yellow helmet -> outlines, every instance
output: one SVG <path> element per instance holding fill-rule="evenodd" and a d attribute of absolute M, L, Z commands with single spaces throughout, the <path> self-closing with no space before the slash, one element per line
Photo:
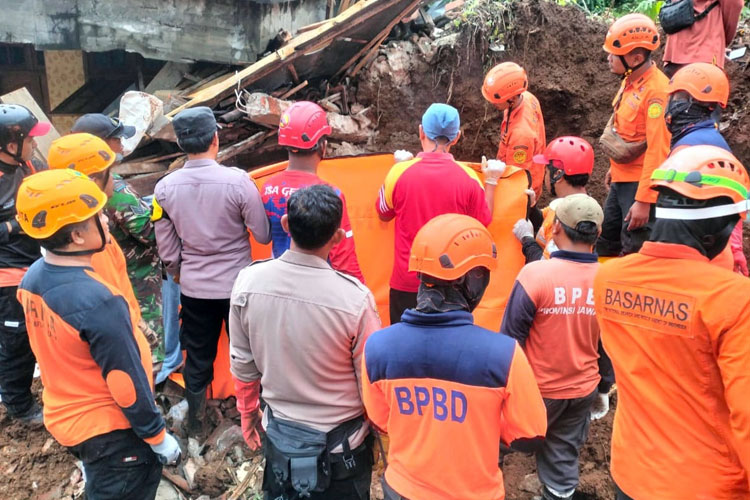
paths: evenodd
<path fill-rule="evenodd" d="M 64 226 L 87 220 L 97 214 L 107 202 L 107 196 L 91 179 L 77 171 L 69 169 L 47 170 L 26 177 L 19 188 L 16 204 L 17 213 L 16 217 L 23 231 L 33 239 L 42 239 L 50 237 Z"/>
<path fill-rule="evenodd" d="M 60 138 L 52 142 L 47 159 L 50 169 L 72 169 L 89 176 L 105 170 L 111 166 L 116 160 L 116 155 L 106 143 L 105 141 L 93 135 L 86 133 L 74 133 Z"/>

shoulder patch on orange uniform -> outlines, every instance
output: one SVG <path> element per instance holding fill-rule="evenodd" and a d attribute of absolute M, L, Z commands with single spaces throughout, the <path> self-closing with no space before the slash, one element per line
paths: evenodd
<path fill-rule="evenodd" d="M 658 102 L 654 102 L 649 105 L 647 113 L 649 118 L 653 119 L 658 118 L 663 115 L 663 106 Z"/>
<path fill-rule="evenodd" d="M 526 162 L 528 156 L 524 146 L 517 146 L 513 152 L 513 160 L 515 163 L 522 164 Z"/>

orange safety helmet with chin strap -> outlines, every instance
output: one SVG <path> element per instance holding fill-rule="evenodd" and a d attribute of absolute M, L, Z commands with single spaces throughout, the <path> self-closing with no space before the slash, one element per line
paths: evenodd
<path fill-rule="evenodd" d="M 103 208 L 107 201 L 107 197 L 92 180 L 81 173 L 70 169 L 43 171 L 26 177 L 19 188 L 16 204 L 17 212 L 16 218 L 24 232 L 30 237 L 36 239 L 47 239 L 65 226 L 87 220 L 94 216 Z"/>
<path fill-rule="evenodd" d="M 744 219 L 750 206 L 748 195 L 750 191 L 750 179 L 744 167 L 738 159 L 723 148 L 706 145 L 686 147 L 675 152 L 657 169 L 651 174 L 651 189 L 667 188 L 687 198 L 697 200 L 707 200 L 723 197 L 729 198 L 731 203 L 705 208 L 662 208 L 657 205 L 655 218 L 689 220 L 699 220 L 737 214 Z"/>
<path fill-rule="evenodd" d="M 639 48 L 643 48 L 650 51 L 656 50 L 659 46 L 660 42 L 660 38 L 658 30 L 654 22 L 648 17 L 642 14 L 628 14 L 616 20 L 610 27 L 607 33 L 603 49 L 607 52 L 619 56 L 623 56 L 629 53 L 634 49 Z"/>
<path fill-rule="evenodd" d="M 700 62 L 689 64 L 678 70 L 669 81 L 668 91 L 670 95 L 680 91 L 686 91 L 694 100 L 705 103 L 717 103 L 724 109 L 727 105 L 730 89 L 729 81 L 724 71 L 717 66 L 707 63 Z"/>
<path fill-rule="evenodd" d="M 459 214 L 443 214 L 432 219 L 419 230 L 413 242 L 409 262 L 409 270 L 443 280 L 450 281 L 458 279 L 476 267 L 484 267 L 491 271 L 497 267 L 497 252 L 495 244 L 489 231 L 477 220 L 470 216 Z"/>
<path fill-rule="evenodd" d="M 116 159 L 116 155 L 106 143 L 105 141 L 93 135 L 86 133 L 76 133 L 61 137 L 52 142 L 48 155 L 47 161 L 50 169 L 72 169 L 88 176 L 104 171 L 113 165 Z"/>
<path fill-rule="evenodd" d="M 524 69 L 519 65 L 513 62 L 504 62 L 493 67 L 487 74 L 484 80 L 482 88 L 482 93 L 486 100 L 494 104 L 503 103 L 521 94 L 528 89 L 528 78 Z"/>

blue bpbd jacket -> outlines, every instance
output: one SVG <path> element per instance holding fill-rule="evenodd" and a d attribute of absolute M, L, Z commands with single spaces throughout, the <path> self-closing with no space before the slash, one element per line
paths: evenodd
<path fill-rule="evenodd" d="M 517 342 L 511 338 L 474 325 L 470 312 L 423 313 L 408 309 L 402 317 L 402 322 L 372 334 L 366 343 L 362 370 L 363 398 L 368 417 L 379 428 L 388 433 L 390 443 L 386 481 L 398 493 L 409 498 L 484 498 L 488 499 L 503 498 L 502 474 L 497 466 L 500 441 L 528 447 L 538 444 L 546 432 L 546 410 L 529 363 Z"/>

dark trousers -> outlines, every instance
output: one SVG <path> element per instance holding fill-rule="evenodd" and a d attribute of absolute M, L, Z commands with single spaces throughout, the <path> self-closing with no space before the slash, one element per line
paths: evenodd
<path fill-rule="evenodd" d="M 369 439 L 352 451 L 357 463 L 357 472 L 349 477 L 337 479 L 337 469 L 333 469 L 332 479 L 328 488 L 322 492 L 312 492 L 308 498 L 312 500 L 369 500 L 372 475 L 372 447 L 371 440 Z M 272 477 L 273 473 L 268 466 L 264 472 L 264 500 L 297 500 L 302 498 L 292 486 L 289 479 L 286 483 L 282 491 L 278 491 L 273 485 L 274 481 Z M 337 467 L 343 466 L 343 462 L 337 459 L 341 454 L 332 454 L 332 461 L 338 461 Z M 266 454 L 266 463 L 270 460 Z"/>
<path fill-rule="evenodd" d="M 536 456 L 538 475 L 542 484 L 560 492 L 575 489 L 579 483 L 579 452 L 587 437 L 590 423 L 590 410 L 597 394 L 597 389 L 590 394 L 581 398 L 569 399 L 544 399 L 547 412 L 548 427 L 545 439 Z"/>
<path fill-rule="evenodd" d="M 670 78 L 680 69 L 685 66 L 685 64 L 681 64 L 669 62 L 665 62 L 663 67 L 663 71 L 666 76 Z"/>
<path fill-rule="evenodd" d="M 183 372 L 187 390 L 196 393 L 207 387 L 213 379 L 213 364 L 216 358 L 218 342 L 221 332 L 222 324 L 226 324 L 228 333 L 228 320 L 230 303 L 230 299 L 204 299 L 194 298 L 181 294 L 180 298 L 182 307 L 180 315 L 182 322 L 180 332 L 180 345 L 187 351 L 187 355 Z"/>
<path fill-rule="evenodd" d="M 406 310 L 411 308 L 415 308 L 417 304 L 417 292 L 407 292 L 398 290 L 391 288 L 389 295 L 389 308 L 390 322 L 392 325 L 401 321 L 401 317 Z"/>
<path fill-rule="evenodd" d="M 651 207 L 650 221 L 647 225 L 633 231 L 627 231 L 628 224 L 624 219 L 635 200 L 635 196 L 638 186 L 638 182 L 619 182 L 612 183 L 604 207 L 604 220 L 602 226 L 602 231 L 596 245 L 596 250 L 599 256 L 620 256 L 638 252 L 645 241 L 649 238 L 655 207 Z"/>
<path fill-rule="evenodd" d="M 615 484 L 615 489 L 616 495 L 615 500 L 634 500 L 634 499 L 626 494 L 620 489 L 616 483 Z"/>
<path fill-rule="evenodd" d="M 35 366 L 35 357 L 31 349 L 27 332 L 24 313 L 21 305 L 16 298 L 17 287 L 1 287 L 0 292 L 0 395 L 9 415 L 14 416 L 22 415 L 30 409 L 34 401 L 30 390 Z"/>
<path fill-rule="evenodd" d="M 83 462 L 86 477 L 85 494 L 86 500 L 128 500 L 132 499 L 151 500 L 155 498 L 161 476 L 162 466 L 157 456 L 143 440 L 137 437 L 133 431 L 129 430 L 118 430 L 92 438 L 69 449 L 74 456 Z"/>
<path fill-rule="evenodd" d="M 382 486 L 384 495 L 384 500 L 408 500 L 407 498 L 399 494 L 388 485 L 384 477 L 383 477 L 381 481 Z"/>

